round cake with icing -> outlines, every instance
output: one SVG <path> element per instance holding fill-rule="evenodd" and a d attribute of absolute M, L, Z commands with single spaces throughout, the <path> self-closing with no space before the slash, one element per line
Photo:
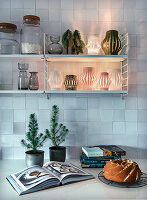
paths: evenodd
<path fill-rule="evenodd" d="M 135 182 L 141 178 L 141 171 L 137 163 L 131 160 L 127 159 L 118 159 L 114 160 L 111 160 L 106 162 L 106 164 L 103 169 L 103 175 L 106 179 L 117 182 L 124 183 L 130 183 Z"/>

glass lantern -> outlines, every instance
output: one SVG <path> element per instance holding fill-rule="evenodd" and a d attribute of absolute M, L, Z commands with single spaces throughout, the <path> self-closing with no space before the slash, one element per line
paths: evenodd
<path fill-rule="evenodd" d="M 100 90 L 109 90 L 109 88 L 111 81 L 109 77 L 109 73 L 107 72 L 101 72 L 99 80 L 99 84 Z"/>
<path fill-rule="evenodd" d="M 92 67 L 84 67 L 83 69 L 83 73 L 81 74 L 80 79 L 82 83 L 82 86 L 84 90 L 92 90 L 96 88 L 96 83 L 97 79 L 94 71 L 96 70 Z"/>
<path fill-rule="evenodd" d="M 77 76 L 75 75 L 66 75 L 65 78 L 64 82 L 65 90 L 76 90 L 77 88 L 78 83 L 77 78 Z"/>
<path fill-rule="evenodd" d="M 43 52 L 43 34 L 40 27 L 40 18 L 37 16 L 31 15 L 27 15 L 23 17 L 23 26 L 21 32 L 21 53 L 24 54 L 42 54 Z"/>
<path fill-rule="evenodd" d="M 55 71 L 50 71 L 49 76 L 48 82 L 51 90 L 60 90 L 62 86 L 63 82 L 63 80 L 61 72 Z"/>
<path fill-rule="evenodd" d="M 111 85 L 110 86 L 111 90 L 122 90 L 122 81 L 121 70 L 119 69 L 114 69 L 109 71 L 111 81 Z"/>
<path fill-rule="evenodd" d="M 88 50 L 88 54 L 91 55 L 98 55 L 100 50 L 101 46 L 99 43 L 99 41 L 98 37 L 94 36 L 89 36 L 88 38 L 88 42 L 87 46 L 86 46 Z"/>

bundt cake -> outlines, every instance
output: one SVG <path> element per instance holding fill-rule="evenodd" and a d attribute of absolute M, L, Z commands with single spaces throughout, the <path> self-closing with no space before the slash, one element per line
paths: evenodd
<path fill-rule="evenodd" d="M 141 175 L 141 171 L 137 163 L 131 160 L 127 159 L 118 159 L 114 160 L 111 160 L 106 162 L 106 164 L 103 169 L 103 175 L 106 179 L 117 182 L 121 182 L 129 183 L 134 182 L 138 180 L 140 180 Z"/>

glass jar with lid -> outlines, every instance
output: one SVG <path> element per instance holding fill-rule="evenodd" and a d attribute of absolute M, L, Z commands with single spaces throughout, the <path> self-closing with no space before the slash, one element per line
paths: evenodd
<path fill-rule="evenodd" d="M 38 16 L 32 15 L 25 15 L 23 18 L 23 26 L 21 32 L 21 53 L 24 54 L 42 54 L 43 52 L 43 34 L 40 27 L 40 18 Z"/>
<path fill-rule="evenodd" d="M 16 37 L 16 32 L 17 26 L 15 24 L 7 23 L 0 23 L 0 54 L 19 54 L 19 44 L 17 40 L 15 39 Z"/>

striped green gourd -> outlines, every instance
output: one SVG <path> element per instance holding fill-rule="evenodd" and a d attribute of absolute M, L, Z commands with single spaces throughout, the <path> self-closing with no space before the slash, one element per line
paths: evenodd
<path fill-rule="evenodd" d="M 106 56 L 107 55 L 118 55 L 118 53 L 122 48 L 122 43 L 118 35 L 118 31 L 114 30 L 110 30 L 106 32 L 106 36 L 103 41 L 102 40 L 101 46 Z"/>

